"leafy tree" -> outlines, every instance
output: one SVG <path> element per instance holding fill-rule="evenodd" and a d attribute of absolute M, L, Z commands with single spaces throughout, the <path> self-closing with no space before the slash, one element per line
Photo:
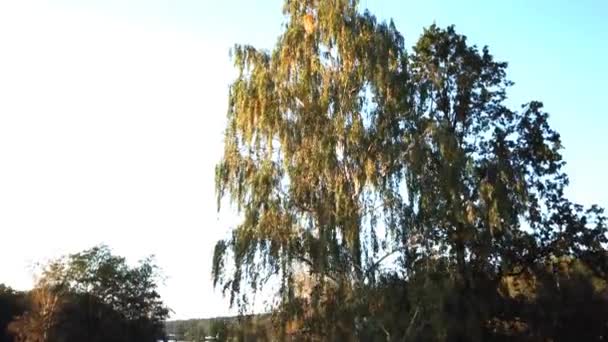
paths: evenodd
<path fill-rule="evenodd" d="M 45 342 L 54 340 L 55 336 L 54 332 L 58 322 L 60 311 L 64 301 L 62 288 L 52 283 L 48 282 L 46 278 L 42 278 L 37 281 L 36 288 L 29 292 L 28 297 L 28 309 L 21 315 L 16 318 L 13 322 L 9 324 L 8 330 L 15 338 L 19 342 Z"/>
<path fill-rule="evenodd" d="M 56 275 L 46 274 L 59 282 L 65 282 L 74 293 L 85 293 L 95 296 L 122 314 L 129 320 L 135 321 L 143 318 L 150 317 L 161 323 L 168 313 L 167 309 L 163 306 L 157 291 L 157 282 L 160 278 L 158 271 L 151 258 L 144 259 L 136 267 L 130 267 L 126 262 L 125 258 L 113 255 L 107 246 L 99 246 L 83 252 L 71 255 L 57 268 L 63 270 Z"/>
<path fill-rule="evenodd" d="M 273 51 L 267 53 L 248 46 L 236 46 L 232 53 L 239 74 L 230 89 L 224 155 L 216 170 L 218 205 L 227 198 L 239 210 L 242 220 L 227 239 L 217 242 L 213 263 L 214 283 L 229 293 L 232 303 L 245 311 L 251 296 L 274 276 L 280 284 L 275 310 L 284 334 L 290 332 L 309 340 L 433 340 L 470 341 L 492 339 L 496 331 L 489 322 L 526 316 L 511 294 L 496 295 L 502 283 L 511 277 L 543 278 L 543 269 L 566 257 L 584 264 L 594 278 L 606 279 L 608 268 L 606 220 L 600 207 L 585 208 L 569 201 L 563 194 L 569 180 L 563 170 L 560 135 L 551 128 L 541 103 L 533 100 L 516 110 L 506 107 L 507 90 L 512 83 L 506 77 L 507 63 L 494 60 L 487 47 L 479 49 L 451 27 L 442 29 L 434 25 L 427 28 L 408 55 L 401 36 L 392 23 L 378 23 L 371 14 L 358 12 L 356 0 L 287 0 L 284 7 L 287 23 Z M 543 308 L 541 291 L 534 288 L 532 305 Z M 597 288 L 592 294 L 579 285 L 588 300 L 598 303 Z M 298 277 L 309 279 L 308 290 L 298 291 Z M 539 335 L 550 336 L 558 329 L 552 326 Z M 530 317 L 527 327 L 541 327 Z M 400 308 L 393 306 L 392 298 L 399 298 Z"/>
<path fill-rule="evenodd" d="M 568 180 L 562 169 L 564 162 L 559 151 L 562 147 L 559 134 L 550 128 L 547 115 L 539 102 L 526 103 L 518 112 L 504 106 L 507 88 L 512 83 L 505 78 L 507 63 L 495 61 L 486 46 L 481 50 L 467 44 L 466 37 L 456 33 L 452 26 L 444 30 L 432 25 L 423 34 L 414 48 L 410 65 L 414 117 L 406 125 L 405 137 L 408 144 L 404 165 L 409 203 L 416 230 L 433 245 L 420 248 L 428 254 L 436 247 L 442 255 L 449 254 L 460 296 L 454 316 L 467 318 L 472 321 L 456 323 L 451 335 L 471 336 L 473 331 L 481 332 L 482 308 L 472 298 L 477 291 L 475 279 L 491 273 L 497 281 L 510 272 L 525 269 L 550 256 L 574 255 L 581 258 L 604 255 L 603 246 L 606 242 L 606 226 L 599 208 L 593 207 L 586 213 L 563 197 Z M 564 249 L 558 251 L 556 243 Z"/>
<path fill-rule="evenodd" d="M 99 246 L 91 249 L 54 260 L 43 266 L 40 278 L 36 286 L 30 293 L 30 306 L 26 313 L 13 323 L 11 329 L 19 341 L 39 341 L 43 342 L 59 340 L 66 341 L 155 341 L 164 335 L 164 322 L 169 312 L 162 302 L 157 291 L 158 270 L 150 258 L 145 259 L 136 266 L 130 267 L 124 258 L 113 255 L 107 246 Z"/>
<path fill-rule="evenodd" d="M 399 134 L 397 119 L 406 98 L 403 87 L 406 59 L 403 53 L 403 40 L 392 24 L 378 23 L 370 13 L 358 14 L 355 1 L 332 0 L 328 1 L 287 1 L 283 10 L 288 19 L 285 30 L 271 54 L 248 46 L 236 46 L 232 54 L 240 75 L 231 87 L 224 157 L 216 171 L 218 198 L 229 197 L 242 213 L 243 219 L 230 238 L 217 244 L 213 272 L 216 283 L 222 283 L 231 296 L 232 302 L 242 308 L 249 302 L 245 293 L 259 289 L 270 276 L 277 275 L 281 285 L 280 296 L 285 304 L 295 301 L 291 288 L 296 272 L 309 272 L 319 284 L 314 290 L 313 298 L 318 298 L 326 286 L 334 287 L 345 301 L 344 306 L 357 305 L 352 294 L 355 288 L 374 278 L 383 253 L 389 253 L 396 247 L 390 244 L 401 228 L 390 208 L 397 195 L 399 182 L 397 157 L 400 153 L 395 143 Z M 375 231 L 379 220 L 385 220 L 386 238 Z M 355 329 L 347 323 L 341 325 L 344 334 L 350 334 Z M 378 206 L 386 209 L 383 215 L 376 210 Z M 335 325 L 327 320 L 327 329 Z M 230 260 L 230 268 L 223 267 Z"/>

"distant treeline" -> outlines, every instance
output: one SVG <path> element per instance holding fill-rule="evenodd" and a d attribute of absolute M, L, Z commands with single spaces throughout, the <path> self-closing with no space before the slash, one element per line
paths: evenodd
<path fill-rule="evenodd" d="M 214 338 L 218 341 L 236 340 L 257 341 L 268 341 L 272 340 L 272 323 L 270 314 L 262 314 L 258 315 L 250 315 L 219 317 L 203 319 L 194 319 L 167 321 L 165 325 L 166 332 L 168 336 L 175 336 L 178 340 L 195 341 L 202 341 L 207 337 Z"/>

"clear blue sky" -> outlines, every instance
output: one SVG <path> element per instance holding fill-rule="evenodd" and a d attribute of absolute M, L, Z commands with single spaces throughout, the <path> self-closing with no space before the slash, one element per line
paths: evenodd
<path fill-rule="evenodd" d="M 32 284 L 27 268 L 31 262 L 104 242 L 132 260 L 154 253 L 168 278 L 162 293 L 177 318 L 209 316 L 228 313 L 226 304 L 212 288 L 209 278 L 211 247 L 235 218 L 216 214 L 213 190 L 213 168 L 221 152 L 221 140 L 229 80 L 233 77 L 227 51 L 236 42 L 271 49 L 282 27 L 281 0 L 138 0 L 59 0 L 37 1 L 8 0 L 0 2 L 0 225 L 5 234 L 0 252 L 0 281 L 24 289 Z M 442 26 L 453 24 L 475 44 L 488 45 L 497 59 L 509 61 L 509 78 L 515 82 L 508 101 L 515 106 L 534 99 L 544 102 L 552 124 L 562 135 L 571 183 L 569 193 L 578 203 L 608 205 L 608 184 L 603 177 L 608 167 L 608 142 L 604 137 L 608 124 L 605 102 L 608 76 L 608 1 L 446 1 L 361 0 L 361 4 L 382 19 L 393 18 L 411 47 L 424 27 L 434 22 Z"/>

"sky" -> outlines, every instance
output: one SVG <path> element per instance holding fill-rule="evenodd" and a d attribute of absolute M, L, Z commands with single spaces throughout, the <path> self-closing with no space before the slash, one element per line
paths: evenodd
<path fill-rule="evenodd" d="M 89 0 L 0 0 L 0 232 L 0 282 L 22 290 L 32 286 L 31 264 L 103 243 L 132 262 L 153 254 L 166 277 L 160 293 L 174 311 L 173 318 L 206 317 L 229 314 L 228 302 L 211 286 L 210 267 L 213 245 L 238 221 L 230 210 L 218 213 L 214 191 L 214 166 L 221 156 L 228 87 L 235 74 L 227 51 L 237 42 L 271 50 L 284 22 L 281 0 Z M 569 198 L 586 205 L 595 203 L 608 207 L 608 184 L 603 176 L 608 168 L 608 115 L 606 108 L 608 69 L 608 2 L 602 0 L 562 1 L 450 1 L 360 0 L 360 5 L 383 19 L 393 19 L 410 47 L 425 27 L 434 22 L 441 26 L 452 24 L 474 44 L 487 45 L 498 60 L 509 61 L 508 77 L 515 82 L 508 100 L 514 107 L 531 100 L 544 101 L 552 125 L 561 133 L 570 181 Z"/>

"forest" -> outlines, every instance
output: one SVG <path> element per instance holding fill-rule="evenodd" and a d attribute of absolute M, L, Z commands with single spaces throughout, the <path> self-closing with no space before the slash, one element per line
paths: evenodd
<path fill-rule="evenodd" d="M 222 155 L 214 170 L 218 210 L 234 211 L 239 220 L 214 247 L 211 274 L 213 285 L 241 315 L 207 320 L 167 321 L 171 314 L 156 291 L 161 278 L 152 258 L 131 266 L 104 245 L 45 263 L 33 289 L 24 293 L 0 285 L 0 342 L 145 341 L 167 340 L 169 334 L 190 341 L 447 341 L 605 341 L 608 337 L 608 226 L 604 209 L 598 205 L 585 206 L 569 199 L 562 142 L 541 102 L 533 99 L 516 106 L 509 105 L 508 62 L 495 59 L 488 45 L 478 46 L 452 26 L 429 25 L 410 48 L 394 22 L 378 20 L 371 12 L 361 11 L 357 0 L 285 0 L 283 8 L 285 23 L 273 49 L 267 50 L 248 45 L 235 45 L 230 55 L 238 74 L 230 86 Z M 263 310 L 256 309 L 260 296 L 269 299 Z"/>

